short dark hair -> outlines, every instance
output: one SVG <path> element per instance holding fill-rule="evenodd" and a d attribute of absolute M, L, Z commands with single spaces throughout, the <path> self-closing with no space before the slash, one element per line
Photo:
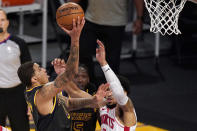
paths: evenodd
<path fill-rule="evenodd" d="M 27 87 L 33 86 L 32 85 L 31 79 L 34 74 L 34 68 L 33 67 L 34 63 L 30 61 L 27 62 L 21 65 L 18 69 L 17 73 L 19 78 L 22 83 L 23 84 Z"/>
<path fill-rule="evenodd" d="M 126 91 L 128 95 L 130 92 L 130 83 L 129 79 L 126 78 L 126 77 L 119 75 L 117 75 L 118 79 L 119 79 L 122 86 L 125 92 Z"/>

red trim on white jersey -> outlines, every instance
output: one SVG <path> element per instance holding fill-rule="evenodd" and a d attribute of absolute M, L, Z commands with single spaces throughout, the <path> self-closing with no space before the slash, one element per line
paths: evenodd
<path fill-rule="evenodd" d="M 130 127 L 126 127 L 125 125 L 124 130 L 125 131 L 130 131 Z"/>
<path fill-rule="evenodd" d="M 0 131 L 11 131 L 6 128 L 2 126 L 0 126 Z"/>
<path fill-rule="evenodd" d="M 115 116 L 115 108 L 111 109 L 110 109 L 105 106 L 101 108 L 100 108 L 101 124 L 101 131 L 135 131 L 136 125 L 129 127 L 127 127 L 123 125 L 119 122 Z"/>

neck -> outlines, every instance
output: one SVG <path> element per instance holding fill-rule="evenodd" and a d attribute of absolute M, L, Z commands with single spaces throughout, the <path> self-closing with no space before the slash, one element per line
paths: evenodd
<path fill-rule="evenodd" d="M 7 32 L 4 32 L 0 33 L 0 41 L 5 41 L 3 40 L 7 39 L 10 34 Z"/>

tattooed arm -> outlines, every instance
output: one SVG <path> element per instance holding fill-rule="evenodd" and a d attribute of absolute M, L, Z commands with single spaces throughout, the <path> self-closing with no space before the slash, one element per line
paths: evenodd
<path fill-rule="evenodd" d="M 40 89 L 38 91 L 35 96 L 35 103 L 37 107 L 40 114 L 45 115 L 49 114 L 52 111 L 53 107 L 53 99 L 58 93 L 66 88 L 71 88 L 68 86 L 72 81 L 72 80 L 77 72 L 78 70 L 79 52 L 79 39 L 81 32 L 82 29 L 85 23 L 84 17 L 83 20 L 77 19 L 77 21 L 73 20 L 73 29 L 71 30 L 67 30 L 63 28 L 62 28 L 71 38 L 71 46 L 69 58 L 67 62 L 67 67 L 65 71 L 56 78 L 54 82 L 51 82 L 45 85 Z"/>
<path fill-rule="evenodd" d="M 97 92 L 94 96 L 92 96 L 89 98 L 68 98 L 61 95 L 58 96 L 60 102 L 63 106 L 64 107 L 69 111 L 75 110 L 83 108 L 98 108 L 104 105 L 105 104 L 106 104 L 104 100 L 103 102 L 103 98 L 106 96 L 107 90 L 109 86 L 108 82 L 107 84 L 103 84 L 99 86 L 99 88 Z"/>
<path fill-rule="evenodd" d="M 75 20 L 73 22 L 73 29 L 70 31 L 63 28 L 64 31 L 71 36 L 71 45 L 70 54 L 67 62 L 66 69 L 63 73 L 56 78 L 55 81 L 54 85 L 58 88 L 68 88 L 68 87 L 64 85 L 69 81 L 71 81 L 77 73 L 78 71 L 79 55 L 79 40 L 81 32 L 82 29 L 85 23 L 84 17 L 82 21 L 78 18 L 77 22 L 77 26 Z"/>
<path fill-rule="evenodd" d="M 59 103 L 62 104 L 63 107 L 69 111 L 77 110 L 83 108 L 98 108 L 99 106 L 99 104 L 97 104 L 97 100 L 96 96 L 93 96 L 89 98 L 68 98 L 64 96 L 60 95 L 58 95 Z"/>

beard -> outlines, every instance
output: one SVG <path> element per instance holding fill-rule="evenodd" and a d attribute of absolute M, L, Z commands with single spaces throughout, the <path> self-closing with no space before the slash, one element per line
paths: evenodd
<path fill-rule="evenodd" d="M 0 33 L 4 32 L 3 31 L 3 28 L 0 28 Z"/>
<path fill-rule="evenodd" d="M 106 104 L 107 108 L 112 109 L 116 107 L 116 104 L 112 104 L 112 105 L 107 104 L 107 106 Z"/>

